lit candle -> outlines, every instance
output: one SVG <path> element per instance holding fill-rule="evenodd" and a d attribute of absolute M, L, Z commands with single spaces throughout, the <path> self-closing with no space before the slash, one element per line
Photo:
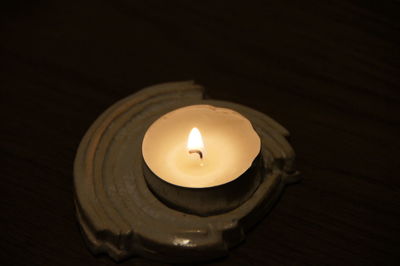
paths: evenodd
<path fill-rule="evenodd" d="M 201 188 L 217 186 L 233 181 L 249 169 L 260 151 L 260 139 L 248 119 L 233 110 L 206 105 L 194 105 L 178 109 L 166 114 L 154 122 L 147 131 L 143 140 L 142 149 L 144 161 L 152 172 L 164 181 L 178 186 L 192 188 Z"/>

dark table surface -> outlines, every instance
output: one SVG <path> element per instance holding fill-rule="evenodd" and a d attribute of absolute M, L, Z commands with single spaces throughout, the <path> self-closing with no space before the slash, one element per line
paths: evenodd
<path fill-rule="evenodd" d="M 26 1 L 1 2 L 0 57 L 0 94 L 1 222 L 0 265 L 116 265 L 106 256 L 94 257 L 85 246 L 80 234 L 74 211 L 72 172 L 74 157 L 81 138 L 91 124 L 108 106 L 146 86 L 163 82 L 193 79 L 204 85 L 212 98 L 241 103 L 268 114 L 289 129 L 297 157 L 298 167 L 304 179 L 302 183 L 288 188 L 271 213 L 251 231 L 245 242 L 233 250 L 227 258 L 209 263 L 215 265 L 393 265 L 400 264 L 400 177 L 399 142 L 400 124 L 400 2 L 393 1 L 263 1 L 259 3 L 224 1 L 103 1 Z M 133 258 L 120 265 L 163 265 L 145 259 Z"/>

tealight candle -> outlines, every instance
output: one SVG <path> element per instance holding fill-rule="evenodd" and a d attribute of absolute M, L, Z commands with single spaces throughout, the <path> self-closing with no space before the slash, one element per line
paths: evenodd
<path fill-rule="evenodd" d="M 149 171 L 144 171 L 151 176 L 146 178 L 153 192 L 163 200 L 177 207 L 182 207 L 180 201 L 188 202 L 194 200 L 181 197 L 186 189 L 197 189 L 196 194 L 187 193 L 187 197 L 199 197 L 198 204 L 203 204 L 207 200 L 216 207 L 210 208 L 223 209 L 224 204 L 231 208 L 242 202 L 257 186 L 256 171 L 244 180 L 236 182 L 241 188 L 234 188 L 238 197 L 233 199 L 228 187 L 220 188 L 226 184 L 232 183 L 252 168 L 260 151 L 261 142 L 250 121 L 239 113 L 229 109 L 216 107 L 209 105 L 192 105 L 175 110 L 164 115 L 157 120 L 150 126 L 145 134 L 142 145 L 143 158 Z M 205 189 L 209 192 L 215 188 L 223 202 L 212 202 L 217 195 L 211 196 L 200 191 Z M 173 187 L 173 192 L 166 188 L 166 183 Z M 176 196 L 175 191 L 180 197 Z"/>

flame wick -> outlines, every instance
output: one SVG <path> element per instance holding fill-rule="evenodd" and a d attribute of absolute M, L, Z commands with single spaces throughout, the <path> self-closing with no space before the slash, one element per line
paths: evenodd
<path fill-rule="evenodd" d="M 188 137 L 187 146 L 187 150 L 189 154 L 197 153 L 199 155 L 200 159 L 203 159 L 204 145 L 203 141 L 202 136 L 198 128 L 194 127 L 191 131 Z"/>
<path fill-rule="evenodd" d="M 189 154 L 195 153 L 199 154 L 200 159 L 203 159 L 203 155 L 202 151 L 198 150 L 189 150 L 189 152 L 188 150 Z"/>

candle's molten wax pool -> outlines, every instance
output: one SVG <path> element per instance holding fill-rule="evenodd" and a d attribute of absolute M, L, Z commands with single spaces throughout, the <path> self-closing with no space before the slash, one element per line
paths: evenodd
<path fill-rule="evenodd" d="M 142 147 L 143 157 L 150 170 L 157 176 L 165 181 L 178 186 L 196 188 L 201 188 L 218 186 L 234 180 L 240 176 L 249 169 L 260 151 L 260 139 L 249 120 L 237 112 L 230 109 L 206 105 L 192 105 L 177 109 L 164 115 L 155 121 L 148 129 L 144 137 Z"/>

